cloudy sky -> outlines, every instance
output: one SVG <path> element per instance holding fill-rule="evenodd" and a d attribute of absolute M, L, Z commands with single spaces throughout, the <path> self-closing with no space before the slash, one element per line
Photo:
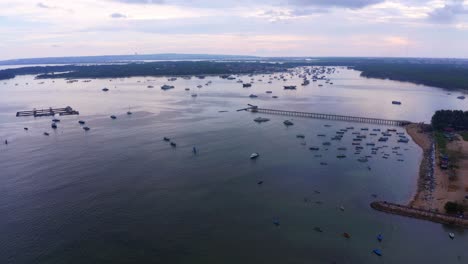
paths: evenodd
<path fill-rule="evenodd" d="M 421 57 L 459 57 L 468 58 L 468 0 L 311 0 L 74 0 L 0 0 L 0 59 L 36 57 L 116 54 L 185 53 L 228 54 L 270 56 L 398 56 Z"/>

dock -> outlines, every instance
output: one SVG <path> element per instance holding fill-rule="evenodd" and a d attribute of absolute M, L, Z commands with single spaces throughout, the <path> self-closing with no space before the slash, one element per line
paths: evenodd
<path fill-rule="evenodd" d="M 259 113 L 280 115 L 301 117 L 330 120 L 351 122 L 366 123 L 371 124 L 393 126 L 405 126 L 412 123 L 412 122 L 404 120 L 395 120 L 365 117 L 351 116 L 340 115 L 306 112 L 293 111 L 272 109 L 260 108 L 256 106 L 251 105 L 250 107 L 239 110 L 244 110 L 249 111 L 253 113 Z"/>
<path fill-rule="evenodd" d="M 68 106 L 64 108 L 52 108 L 52 107 L 45 109 L 35 109 L 28 111 L 20 111 L 16 113 L 16 117 L 24 117 L 31 116 L 35 117 L 50 116 L 58 115 L 62 116 L 71 115 L 79 115 L 79 112 L 73 109 L 69 106 Z"/>
<path fill-rule="evenodd" d="M 370 204 L 373 209 L 384 212 L 398 215 L 420 219 L 442 224 L 455 226 L 464 228 L 468 228 L 468 219 L 462 218 L 456 216 L 425 210 L 403 205 L 388 202 L 384 201 L 377 201 Z"/>

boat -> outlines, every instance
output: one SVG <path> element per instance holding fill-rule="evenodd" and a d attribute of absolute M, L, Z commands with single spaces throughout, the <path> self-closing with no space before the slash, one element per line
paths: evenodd
<path fill-rule="evenodd" d="M 321 162 L 320 165 L 327 165 L 329 164 L 325 162 Z"/>
<path fill-rule="evenodd" d="M 399 101 L 392 101 L 392 104 L 397 105 L 401 105 L 401 102 Z"/>
<path fill-rule="evenodd" d="M 455 235 L 454 233 L 450 232 L 449 235 L 450 238 L 453 239 L 454 239 Z"/>
<path fill-rule="evenodd" d="M 185 88 L 185 91 L 189 91 L 191 89 L 189 88 Z"/>
<path fill-rule="evenodd" d="M 329 146 L 332 144 L 329 142 L 325 142 L 321 144 L 325 146 Z"/>
<path fill-rule="evenodd" d="M 340 206 L 340 210 L 343 211 L 345 210 L 344 206 Z"/>
<path fill-rule="evenodd" d="M 86 131 L 89 131 L 91 129 L 88 127 L 84 127 L 82 128 Z"/>
<path fill-rule="evenodd" d="M 271 94 L 273 92 L 271 91 L 266 91 L 267 94 Z"/>
<path fill-rule="evenodd" d="M 304 139 L 305 137 L 305 135 L 301 134 L 297 134 L 296 137 L 299 138 L 300 138 Z"/>
<path fill-rule="evenodd" d="M 53 129 L 57 129 L 57 127 L 56 123 L 52 123 L 51 126 Z"/>
<path fill-rule="evenodd" d="M 270 121 L 270 119 L 261 117 L 258 117 L 254 119 L 255 122 L 260 123 Z"/>
<path fill-rule="evenodd" d="M 172 147 L 176 147 L 176 143 L 172 142 L 170 144 Z"/>
<path fill-rule="evenodd" d="M 199 95 L 195 94 L 192 94 L 191 97 L 197 97 Z"/>
<path fill-rule="evenodd" d="M 78 123 L 82 125 L 85 124 L 85 121 L 81 120 L 79 120 Z"/>
<path fill-rule="evenodd" d="M 368 162 L 368 159 L 366 158 L 359 158 L 358 161 L 360 162 L 364 162 L 362 163 L 367 162 Z"/>
<path fill-rule="evenodd" d="M 146 87 L 148 88 L 154 88 L 154 86 L 150 85 L 148 86 Z"/>
<path fill-rule="evenodd" d="M 382 256 L 382 254 L 381 250 L 377 249 L 374 249 L 372 252 L 378 256 Z"/>
<path fill-rule="evenodd" d="M 250 155 L 250 159 L 255 159 L 259 157 L 259 154 L 255 152 Z"/>
<path fill-rule="evenodd" d="M 102 91 L 106 92 L 110 90 L 108 88 L 104 88 L 103 87 Z"/>
<path fill-rule="evenodd" d="M 248 88 L 252 86 L 252 84 L 250 83 L 244 83 L 243 86 L 243 88 Z"/>
<path fill-rule="evenodd" d="M 175 87 L 171 85 L 166 85 L 166 84 L 162 86 L 161 87 L 162 90 L 167 90 L 172 89 Z"/>
<path fill-rule="evenodd" d="M 456 98 L 463 100 L 465 99 L 465 96 L 459 96 Z"/>
<path fill-rule="evenodd" d="M 313 151 L 318 151 L 319 149 L 319 147 L 310 147 L 309 149 Z"/>
<path fill-rule="evenodd" d="M 310 84 L 310 81 L 306 79 L 304 79 L 303 83 L 300 85 L 305 86 Z"/>
<path fill-rule="evenodd" d="M 263 181 L 258 181 L 257 184 L 259 185 L 263 184 Z"/>
<path fill-rule="evenodd" d="M 346 158 L 346 155 L 340 154 L 342 155 L 337 155 L 337 158 L 342 159 L 342 158 Z"/>
<path fill-rule="evenodd" d="M 383 238 L 382 234 L 380 234 L 377 236 L 377 240 L 380 242 L 382 242 Z"/>
<path fill-rule="evenodd" d="M 169 140 L 170 142 L 170 139 L 166 137 L 164 137 L 163 140 L 168 142 Z"/>
<path fill-rule="evenodd" d="M 114 115 L 111 115 L 110 117 L 111 119 L 115 119 L 118 118 Z"/>
<path fill-rule="evenodd" d="M 250 94 L 249 97 L 252 98 L 256 98 L 259 96 L 252 94 Z"/>
<path fill-rule="evenodd" d="M 277 99 L 279 97 L 277 96 L 272 96 L 272 98 Z"/>
<path fill-rule="evenodd" d="M 23 128 L 25 129 L 23 130 L 28 131 L 28 128 L 26 127 Z"/>
<path fill-rule="evenodd" d="M 61 121 L 58 119 L 54 119 L 51 121 L 56 123 Z"/>
<path fill-rule="evenodd" d="M 279 220 L 278 219 L 274 219 L 273 222 L 273 223 L 275 226 L 279 226 L 280 224 Z"/>
<path fill-rule="evenodd" d="M 291 86 L 293 85 L 289 86 L 284 86 L 284 89 L 287 90 L 295 90 L 296 88 L 296 86 Z"/>
<path fill-rule="evenodd" d="M 46 136 L 49 136 L 49 133 L 46 132 L 42 133 Z"/>
<path fill-rule="evenodd" d="M 348 238 L 348 239 L 351 238 L 350 234 L 349 234 L 346 232 L 344 232 L 343 235 L 343 237 Z"/>
<path fill-rule="evenodd" d="M 195 154 L 197 154 L 197 148 L 195 147 L 193 147 L 192 152 Z"/>
<path fill-rule="evenodd" d="M 283 121 L 284 125 L 289 126 L 291 126 L 295 124 L 291 122 L 292 121 L 286 120 L 284 122 Z"/>
<path fill-rule="evenodd" d="M 324 231 L 319 227 L 314 227 L 314 230 L 321 233 Z"/>

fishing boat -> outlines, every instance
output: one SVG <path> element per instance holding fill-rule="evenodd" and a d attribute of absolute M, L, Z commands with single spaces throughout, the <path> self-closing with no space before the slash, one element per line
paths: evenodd
<path fill-rule="evenodd" d="M 259 157 L 259 154 L 255 152 L 250 155 L 250 159 L 255 159 Z"/>
<path fill-rule="evenodd" d="M 254 119 L 255 122 L 260 123 L 270 121 L 270 119 L 261 117 L 258 117 Z"/>
<path fill-rule="evenodd" d="M 382 242 L 383 238 L 383 235 L 382 234 L 378 234 L 377 239 L 379 242 Z"/>
<path fill-rule="evenodd" d="M 161 87 L 162 90 L 167 90 L 172 89 L 175 87 L 171 85 L 166 85 L 166 84 L 162 86 Z"/>
<path fill-rule="evenodd" d="M 285 124 L 283 125 L 290 126 L 294 125 L 294 123 L 293 123 L 289 120 L 285 120 L 283 123 Z"/>

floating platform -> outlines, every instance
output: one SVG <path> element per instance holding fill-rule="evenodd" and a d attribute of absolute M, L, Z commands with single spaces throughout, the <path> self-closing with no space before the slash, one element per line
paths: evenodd
<path fill-rule="evenodd" d="M 416 208 L 412 207 L 388 202 L 384 201 L 377 201 L 370 204 L 373 209 L 384 212 L 393 214 L 415 218 L 434 222 L 442 224 L 451 225 L 464 228 L 468 228 L 468 219 L 466 219 L 455 216 L 430 211 Z"/>
<path fill-rule="evenodd" d="M 61 116 L 72 115 L 79 115 L 79 112 L 73 109 L 69 106 L 68 106 L 64 108 L 58 108 L 38 109 L 34 109 L 30 111 L 20 111 L 16 113 L 17 118 L 18 117 L 23 117 L 32 116 L 36 117 L 49 116 L 53 116 L 57 114 Z"/>

